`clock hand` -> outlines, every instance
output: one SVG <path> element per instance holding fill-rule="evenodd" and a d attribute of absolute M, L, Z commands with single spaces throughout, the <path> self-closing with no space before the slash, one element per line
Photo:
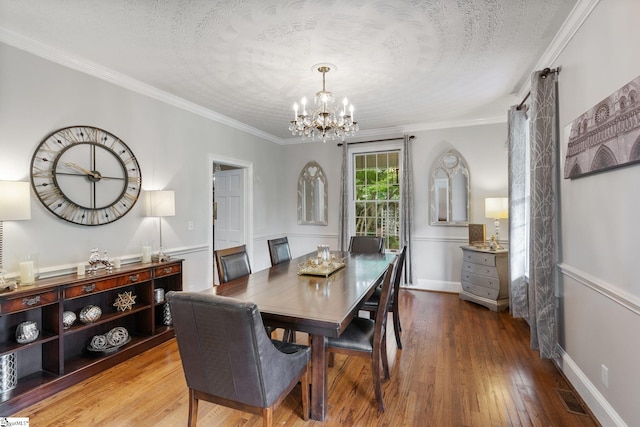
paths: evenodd
<path fill-rule="evenodd" d="M 84 168 L 74 163 L 70 162 L 65 162 L 65 166 L 72 168 L 74 168 L 86 174 L 91 176 L 96 179 L 100 179 L 101 178 L 100 174 L 95 173 Z"/>

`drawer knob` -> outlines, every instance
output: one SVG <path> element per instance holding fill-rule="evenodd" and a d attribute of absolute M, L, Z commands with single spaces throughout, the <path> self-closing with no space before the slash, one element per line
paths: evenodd
<path fill-rule="evenodd" d="M 23 305 L 26 306 L 32 306 L 38 304 L 40 301 L 40 296 L 38 295 L 32 298 L 24 298 L 22 302 Z"/>
<path fill-rule="evenodd" d="M 89 293 L 94 291 L 96 287 L 96 285 L 94 282 L 93 284 L 84 286 L 82 286 L 82 291 L 85 293 Z"/>
<path fill-rule="evenodd" d="M 135 275 L 130 275 L 129 277 L 129 281 L 132 282 L 138 281 L 139 277 L 139 275 L 137 274 Z"/>
<path fill-rule="evenodd" d="M 164 269 L 164 273 L 167 274 L 171 273 L 174 270 L 170 267 L 165 267 Z"/>

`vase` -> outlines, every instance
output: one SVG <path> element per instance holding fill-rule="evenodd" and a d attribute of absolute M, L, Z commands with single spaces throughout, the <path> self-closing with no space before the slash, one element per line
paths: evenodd
<path fill-rule="evenodd" d="M 169 304 L 168 302 L 164 304 L 163 311 L 163 324 L 168 326 L 173 324 L 172 323 L 172 316 L 170 310 Z"/>
<path fill-rule="evenodd" d="M 0 393 L 6 392 L 16 387 L 17 383 L 16 357 L 15 353 L 9 353 L 0 357 Z"/>

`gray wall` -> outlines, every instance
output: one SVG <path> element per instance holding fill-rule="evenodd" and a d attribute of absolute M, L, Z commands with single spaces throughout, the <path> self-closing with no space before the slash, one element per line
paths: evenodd
<path fill-rule="evenodd" d="M 640 289 L 636 265 L 640 229 L 636 224 L 640 210 L 638 187 L 640 180 L 640 167 L 635 165 L 573 180 L 561 180 L 562 230 L 562 285 L 560 291 L 560 334 L 565 354 L 562 361 L 564 371 L 595 411 L 604 425 L 640 425 L 640 408 L 638 401 L 640 378 L 637 356 L 640 352 L 640 341 L 637 334 L 640 329 Z M 633 0 L 601 0 L 553 65 L 562 67 L 559 83 L 560 128 L 562 135 L 561 154 L 566 153 L 569 125 L 580 115 L 640 74 L 640 57 L 638 53 L 640 2 Z M 601 380 L 601 365 L 606 365 L 609 373 L 608 388 Z"/>

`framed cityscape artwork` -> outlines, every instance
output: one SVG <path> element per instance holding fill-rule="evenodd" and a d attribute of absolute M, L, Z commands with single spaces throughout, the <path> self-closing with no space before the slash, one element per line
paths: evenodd
<path fill-rule="evenodd" d="M 564 168 L 564 179 L 572 179 L 640 162 L 640 75 L 584 113 L 573 121 L 570 128 Z"/>

